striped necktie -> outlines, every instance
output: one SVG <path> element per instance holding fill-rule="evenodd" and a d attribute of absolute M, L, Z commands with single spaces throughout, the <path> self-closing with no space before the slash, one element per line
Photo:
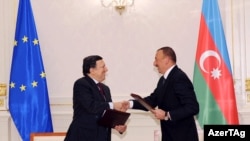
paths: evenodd
<path fill-rule="evenodd" d="M 106 99 L 105 94 L 101 83 L 97 83 L 97 85 L 99 89 L 100 93 L 103 97 L 106 101 Z"/>

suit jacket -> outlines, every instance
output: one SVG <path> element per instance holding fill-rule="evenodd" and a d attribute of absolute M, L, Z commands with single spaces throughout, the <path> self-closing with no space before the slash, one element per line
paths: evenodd
<path fill-rule="evenodd" d="M 176 66 L 171 70 L 164 84 L 162 84 L 162 80 L 160 79 L 153 93 L 150 95 L 144 98 L 148 103 L 154 107 L 159 106 L 157 107 L 161 109 L 170 113 L 171 120 L 161 120 L 160 123 L 161 123 L 162 141 L 198 141 L 198 134 L 196 125 L 194 117 L 199 111 L 199 105 L 197 101 L 192 82 L 190 80 L 184 72 Z M 133 109 L 137 109 L 146 110 L 145 108 L 136 101 L 134 101 Z"/>
<path fill-rule="evenodd" d="M 73 91 L 73 108 L 74 112 L 73 115 L 73 119 L 70 125 L 65 138 L 65 141 L 111 141 L 111 130 L 112 129 L 101 126 L 98 125 L 98 121 L 102 115 L 105 110 L 110 108 L 108 102 L 112 101 L 109 87 L 103 84 L 103 89 L 105 94 L 106 100 L 106 102 L 104 98 L 100 93 L 98 88 L 96 84 L 90 77 L 86 76 L 79 79 L 75 81 Z"/>

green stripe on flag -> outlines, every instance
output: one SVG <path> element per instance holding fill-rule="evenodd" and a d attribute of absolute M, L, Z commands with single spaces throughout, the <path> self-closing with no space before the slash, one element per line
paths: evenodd
<path fill-rule="evenodd" d="M 202 129 L 205 123 L 207 125 L 210 124 L 226 124 L 226 122 L 225 118 L 222 113 L 211 92 L 205 80 L 201 74 L 198 67 L 197 68 L 197 64 L 195 62 L 194 76 L 193 81 L 194 79 L 194 87 L 199 104 L 200 108 L 200 111 L 198 115 L 197 114 L 197 118 L 201 127 Z"/>

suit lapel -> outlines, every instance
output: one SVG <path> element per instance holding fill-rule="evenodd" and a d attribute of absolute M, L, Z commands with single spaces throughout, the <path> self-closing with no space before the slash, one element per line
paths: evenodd
<path fill-rule="evenodd" d="M 93 94 L 100 98 L 101 100 L 105 101 L 105 100 L 101 94 L 97 85 L 94 81 L 93 79 L 88 76 L 86 76 L 87 80 L 90 84 L 91 86 L 92 84 L 92 89 L 93 87 L 95 92 Z M 104 93 L 106 93 L 105 87 L 103 87 Z"/>
<path fill-rule="evenodd" d="M 169 83 L 172 83 L 170 82 L 174 80 L 172 78 L 174 74 L 178 68 L 177 65 L 171 70 L 171 71 L 167 77 L 167 79 L 165 79 L 164 85 L 161 87 L 160 92 L 160 97 L 159 95 L 158 101 L 159 105 L 161 105 L 167 94 L 168 93 L 167 90 L 169 86 Z"/>

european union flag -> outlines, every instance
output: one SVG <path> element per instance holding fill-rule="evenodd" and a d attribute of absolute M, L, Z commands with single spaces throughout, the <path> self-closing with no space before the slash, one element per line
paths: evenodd
<path fill-rule="evenodd" d="M 30 141 L 30 134 L 33 132 L 53 132 L 52 122 L 48 94 L 45 72 L 41 55 L 39 42 L 32 10 L 30 0 L 19 0 L 19 5 L 16 26 L 14 46 L 13 53 L 11 71 L 10 77 L 9 100 L 9 108 L 11 116 L 16 127 L 23 141 Z"/>

